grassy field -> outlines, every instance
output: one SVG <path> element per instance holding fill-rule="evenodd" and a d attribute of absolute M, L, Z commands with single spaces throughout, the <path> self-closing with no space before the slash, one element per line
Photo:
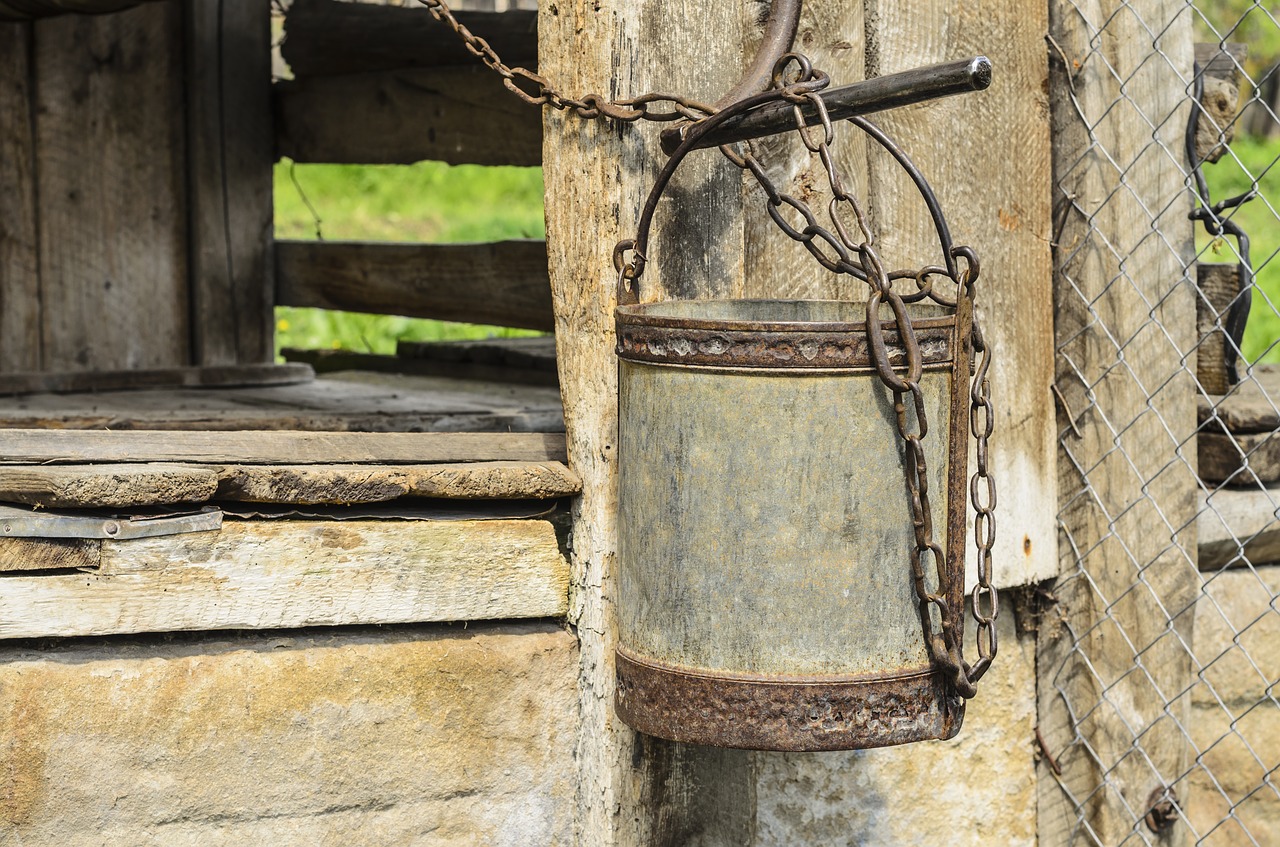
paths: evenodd
<path fill-rule="evenodd" d="M 1204 170 L 1212 198 L 1216 202 L 1248 191 L 1256 179 L 1259 196 L 1234 211 L 1231 216 L 1247 233 L 1251 242 L 1251 258 L 1256 277 L 1252 306 L 1243 346 L 1245 356 L 1250 361 L 1280 361 L 1280 265 L 1280 217 L 1276 214 L 1280 206 L 1280 139 L 1266 140 L 1239 138 L 1231 144 L 1234 157 L 1228 155 L 1216 164 L 1205 166 Z M 1201 262 L 1237 262 L 1234 239 L 1209 239 L 1201 228 L 1198 238 Z"/>
<path fill-rule="evenodd" d="M 358 166 L 296 165 L 286 162 L 276 166 L 276 237 L 305 239 L 456 242 L 545 237 L 541 171 L 536 168 L 449 166 L 429 161 L 410 166 Z M 1232 144 L 1234 155 L 1204 169 L 1215 201 L 1247 191 L 1256 178 L 1260 196 L 1232 213 L 1251 236 L 1257 287 L 1244 346 L 1249 361 L 1280 361 L 1280 216 L 1276 215 L 1280 204 L 1280 140 L 1263 141 L 1243 137 Z M 398 340 L 443 340 L 529 334 L 523 331 L 407 318 L 281 307 L 277 311 L 277 347 L 340 348 L 364 352 L 393 353 Z M 1235 262 L 1234 245 L 1200 235 L 1201 261 Z"/>
<path fill-rule="evenodd" d="M 275 225 L 277 238 L 421 242 L 460 242 L 545 237 L 541 177 L 539 168 L 449 166 L 429 161 L 409 166 L 294 165 L 284 161 L 275 170 Z M 281 347 L 332 348 L 391 354 L 399 340 L 426 341 L 536 334 L 518 330 L 436 321 L 279 306 L 276 311 L 278 351 Z"/>

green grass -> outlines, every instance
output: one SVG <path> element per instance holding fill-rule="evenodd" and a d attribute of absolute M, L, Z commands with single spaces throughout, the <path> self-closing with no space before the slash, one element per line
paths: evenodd
<path fill-rule="evenodd" d="M 1248 191 L 1256 183 L 1259 196 L 1233 211 L 1230 217 L 1245 230 L 1251 241 L 1251 259 L 1255 273 L 1255 290 L 1243 347 L 1244 356 L 1251 362 L 1280 362 L 1280 255 L 1280 219 L 1277 215 L 1280 205 L 1280 139 L 1264 140 L 1246 137 L 1236 139 L 1231 146 L 1231 153 L 1215 164 L 1203 167 L 1214 203 Z M 1237 262 L 1234 239 L 1209 239 L 1200 227 L 1198 234 L 1199 262 Z"/>
<path fill-rule="evenodd" d="M 430 161 L 408 166 L 295 165 L 287 161 L 275 166 L 275 232 L 277 238 L 445 243 L 545 237 L 541 170 L 537 168 L 450 166 Z M 535 334 L 520 330 L 408 318 L 278 306 L 276 347 L 327 348 L 391 354 L 399 340 L 419 341 L 464 339 Z"/>

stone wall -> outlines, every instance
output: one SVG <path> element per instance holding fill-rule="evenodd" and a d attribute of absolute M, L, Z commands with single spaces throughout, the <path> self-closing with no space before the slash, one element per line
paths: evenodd
<path fill-rule="evenodd" d="M 325 845 L 425 843 L 435 845 L 557 845 L 570 841 L 574 795 L 573 728 L 576 717 L 576 645 L 572 635 L 550 624 L 495 626 L 474 624 L 296 635 L 86 641 L 46 649 L 6 648 L 0 656 L 0 844 L 45 845 Z"/>

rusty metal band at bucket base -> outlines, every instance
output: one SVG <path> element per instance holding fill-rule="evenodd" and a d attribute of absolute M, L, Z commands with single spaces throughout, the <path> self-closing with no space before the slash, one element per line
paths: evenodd
<path fill-rule="evenodd" d="M 890 426 L 893 398 L 874 371 L 862 304 L 827 301 L 735 301 L 673 301 L 617 308 L 620 397 L 619 638 L 616 707 L 622 720 L 645 733 L 683 742 L 774 750 L 826 750 L 874 747 L 953 736 L 960 728 L 965 704 L 929 655 L 908 563 L 903 558 L 913 532 L 898 443 Z M 921 385 L 935 431 L 925 444 L 935 490 L 947 490 L 931 507 L 935 525 L 946 528 L 947 602 L 957 609 L 962 602 L 969 358 L 968 324 L 950 307 L 911 305 L 923 372 Z M 905 356 L 897 331 L 887 326 L 881 331 L 890 362 Z"/>
<path fill-rule="evenodd" d="M 962 726 L 965 702 L 933 671 L 890 677 L 827 679 L 744 677 L 705 674 L 645 661 L 620 648 L 615 652 L 617 689 L 615 707 L 620 718 L 635 730 L 683 743 L 752 749 L 805 752 L 864 749 L 955 737 Z"/>

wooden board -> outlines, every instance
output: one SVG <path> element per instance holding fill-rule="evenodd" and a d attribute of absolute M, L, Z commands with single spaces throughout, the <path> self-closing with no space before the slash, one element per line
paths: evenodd
<path fill-rule="evenodd" d="M 68 16 L 35 23 L 36 123 L 41 291 L 42 371 L 172 367 L 190 364 L 190 305 L 187 286 L 185 139 L 182 112 L 181 4 L 158 3 L 107 16 Z"/>
<path fill-rule="evenodd" d="M 132 391 L 148 389 L 178 387 L 230 387 L 296 384 L 314 379 L 314 371 L 306 364 L 262 365 L 199 367 L 80 372 L 40 373 L 33 372 L 0 374 L 0 395 L 118 391 Z"/>
<path fill-rule="evenodd" d="M 437 21 L 423 5 L 402 6 L 343 2 L 335 0 L 294 0 L 286 17 L 282 55 L 296 78 L 340 75 L 407 68 L 456 65 L 469 66 L 480 62 L 449 27 Z M 537 42 L 536 12 L 517 10 L 502 12 L 474 12 L 455 10 L 456 19 L 477 35 L 484 38 L 509 66 L 536 69 Z"/>
<path fill-rule="evenodd" d="M 121 542 L 102 542 L 100 568 L 93 574 L 13 576 L 0 580 L 0 638 L 103 635 L 143 632 L 272 629 L 319 626 L 548 617 L 566 613 L 568 573 L 552 523 L 540 520 L 514 521 L 326 522 L 322 521 L 228 522 L 221 531 Z"/>
<path fill-rule="evenodd" d="M 409 464 L 496 461 L 563 461 L 565 457 L 564 435 L 525 433 L 376 433 L 265 431 L 219 432 L 21 430 L 0 430 L 0 464 L 73 464 L 127 462 L 164 462 L 218 464 Z"/>
<path fill-rule="evenodd" d="M 509 383 L 519 381 L 526 385 L 558 386 L 558 374 L 554 369 L 549 371 L 512 367 L 502 364 L 449 361 L 426 358 L 382 355 L 339 350 L 303 350 L 283 347 L 281 354 L 286 361 L 306 363 L 318 373 L 329 374 L 339 371 L 357 370 L 393 374 L 435 376 L 486 382 Z"/>
<path fill-rule="evenodd" d="M 469 382 L 461 379 L 389 379 L 386 384 L 374 385 L 363 375 L 347 375 L 288 385 L 217 389 L 193 388 L 55 395 L 26 395 L 0 405 L 0 428 L 200 430 L 204 431 L 269 430 L 407 432 L 427 431 L 518 432 L 563 431 L 563 420 L 559 397 L 553 388 Z"/>
<path fill-rule="evenodd" d="M 185 5 L 186 69 L 190 255 L 193 359 L 196 365 L 222 365 L 273 361 L 274 347 L 272 238 L 274 137 L 271 114 L 271 0 L 196 0 Z"/>
<path fill-rule="evenodd" d="M 98 541 L 83 539 L 56 539 L 0 538 L 0 574 L 18 571 L 46 571 L 55 570 L 97 568 L 100 562 L 101 545 Z"/>
<path fill-rule="evenodd" d="M 1226 434 L 1202 430 L 1196 437 L 1199 475 L 1205 483 L 1252 487 L 1280 482 L 1280 439 L 1272 433 L 1238 433 Z"/>
<path fill-rule="evenodd" d="M 1240 295 L 1240 264 L 1199 263 L 1196 268 L 1198 293 L 1196 299 L 1198 344 L 1195 361 L 1197 380 L 1205 393 L 1219 395 L 1226 394 L 1230 387 L 1227 371 L 1228 360 L 1238 361 L 1238 354 L 1233 347 L 1228 351 L 1231 343 L 1223 329 L 1232 305 Z"/>
<path fill-rule="evenodd" d="M 0 123 L 0 224 L 0 372 L 41 368 L 40 315 L 41 306 L 37 224 L 33 94 L 32 26 L 24 24 L 0 25 L 0 114 L 5 118 Z"/>
<path fill-rule="evenodd" d="M 1059 479 L 1061 576 L 1052 590 L 1058 605 L 1043 616 L 1038 645 L 1038 725 L 1056 769 L 1041 760 L 1038 816 L 1039 844 L 1061 844 L 1082 838 L 1101 844 L 1135 843 L 1151 793 L 1188 773 L 1195 761 L 1186 734 L 1189 701 L 1178 696 L 1194 687 L 1196 669 L 1188 650 L 1201 579 L 1195 565 L 1198 480 L 1186 451 L 1196 432 L 1196 389 L 1186 354 L 1195 347 L 1195 307 L 1185 274 L 1194 252 L 1183 166 L 1165 151 L 1182 149 L 1189 105 L 1185 91 L 1192 64 L 1192 22 L 1181 0 L 1089 0 L 1075 4 L 1053 4 L 1051 60 L 1056 285 L 1054 311 L 1060 444 Z M 1190 844 L 1188 827 L 1177 825 L 1158 839 L 1165 845 Z"/>
<path fill-rule="evenodd" d="M 538 166 L 541 135 L 538 112 L 505 89 L 499 76 L 478 63 L 463 67 L 415 69 L 285 81 L 274 85 L 277 155 L 299 162 L 380 164 L 406 164 L 423 160 L 434 160 L 457 164 Z"/>
<path fill-rule="evenodd" d="M 612 247 L 620 238 L 632 238 L 635 219 L 657 168 L 665 161 L 652 126 L 622 127 L 583 122 L 566 113 L 546 111 L 543 154 L 549 262 L 556 313 L 557 347 L 572 469 L 583 479 L 583 494 L 574 511 L 572 564 L 575 601 L 569 616 L 579 638 L 581 667 L 578 684 L 580 717 L 574 744 L 578 764 L 576 826 L 579 843 L 636 847 L 652 845 L 751 843 L 754 824 L 754 783 L 750 756 L 742 752 L 676 745 L 633 734 L 613 714 L 617 527 L 617 379 L 614 352 Z M 664 0 L 600 0 L 539 5 L 539 71 L 567 91 L 633 94 L 651 90 L 675 91 L 713 102 L 736 81 L 748 62 L 741 48 L 749 26 L 759 26 L 752 11 L 736 3 L 701 3 L 695 10 Z M 651 261 L 641 289 L 645 301 L 666 297 L 741 293 L 744 274 L 741 178 L 712 152 L 683 165 L 655 224 Z"/>
<path fill-rule="evenodd" d="M 218 490 L 219 476 L 212 470 L 187 466 L 156 464 L 98 464 L 94 465 L 38 465 L 32 466 L 0 465 L 0 501 L 14 502 L 46 507 L 126 507 L 187 502 L 205 502 Z"/>
<path fill-rule="evenodd" d="M 553 323 L 545 243 L 539 240 L 454 245 L 281 241 L 276 244 L 277 304 L 460 321 L 550 331 Z"/>
<path fill-rule="evenodd" d="M 1210 430 L 1220 430 L 1236 433 L 1271 433 L 1280 429 L 1280 369 L 1276 365 L 1256 365 L 1249 369 L 1248 378 L 1235 386 L 1227 394 L 1198 398 L 1198 423 Z"/>
<path fill-rule="evenodd" d="M 1197 518 L 1199 565 L 1200 571 L 1215 571 L 1225 566 L 1255 566 L 1280 563 L 1280 490 L 1275 487 L 1260 489 L 1255 486 L 1242 490 L 1222 488 L 1201 497 L 1201 509 Z"/>

